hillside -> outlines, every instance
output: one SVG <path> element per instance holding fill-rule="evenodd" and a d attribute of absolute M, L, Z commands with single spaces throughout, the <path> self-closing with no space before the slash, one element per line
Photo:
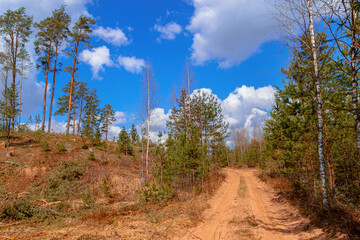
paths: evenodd
<path fill-rule="evenodd" d="M 205 199 L 207 194 L 181 201 L 175 198 L 167 202 L 155 201 L 144 201 L 141 192 L 137 193 L 141 186 L 141 148 L 135 147 L 133 156 L 119 154 L 117 150 L 117 144 L 111 141 L 91 149 L 82 149 L 83 143 L 81 137 L 37 132 L 28 133 L 15 134 L 11 141 L 11 147 L 0 149 L 0 203 L 0 239 L 145 239 L 152 236 L 165 239 L 169 238 L 166 234 L 174 234 L 174 230 L 167 232 L 168 226 L 191 226 L 198 220 L 202 209 L 206 207 Z M 213 182 L 209 190 L 221 182 Z M 182 231 L 182 227 L 175 232 Z M 90 157 L 93 151 L 94 158 Z M 10 152 L 12 156 L 6 157 Z"/>

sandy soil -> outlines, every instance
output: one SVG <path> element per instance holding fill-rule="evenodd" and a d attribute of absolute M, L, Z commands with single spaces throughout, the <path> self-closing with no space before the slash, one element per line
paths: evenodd
<path fill-rule="evenodd" d="M 255 171 L 251 169 L 242 169 L 238 170 L 230 169 L 226 169 L 227 179 L 214 196 L 208 203 L 211 207 L 204 212 L 202 221 L 195 227 L 189 230 L 186 235 L 180 238 L 181 240 L 194 239 L 213 240 L 222 239 L 226 240 L 237 239 L 261 239 L 276 240 L 307 239 L 345 239 L 345 237 L 330 236 L 326 233 L 319 229 L 309 226 L 309 220 L 299 215 L 296 209 L 289 204 L 284 200 L 280 200 L 273 189 L 258 179 L 255 175 Z"/>

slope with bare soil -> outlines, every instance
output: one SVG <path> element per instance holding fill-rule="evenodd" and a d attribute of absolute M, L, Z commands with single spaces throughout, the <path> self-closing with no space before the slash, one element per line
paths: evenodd
<path fill-rule="evenodd" d="M 205 240 L 220 239 L 267 239 L 272 240 L 287 239 L 346 239 L 339 236 L 331 236 L 319 229 L 309 226 L 309 220 L 299 215 L 295 208 L 284 201 L 279 199 L 272 188 L 259 180 L 255 175 L 255 170 L 247 169 L 233 170 L 235 169 L 226 169 L 227 179 L 217 192 L 215 196 L 209 201 L 210 208 L 203 213 L 203 221 L 195 227 L 189 230 L 186 235 L 178 238 L 182 240 L 191 239 L 201 239 Z"/>

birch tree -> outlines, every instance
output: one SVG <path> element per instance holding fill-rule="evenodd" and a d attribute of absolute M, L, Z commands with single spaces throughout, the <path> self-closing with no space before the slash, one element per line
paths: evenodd
<path fill-rule="evenodd" d="M 146 144 L 145 162 L 146 174 L 145 178 L 147 182 L 149 178 L 149 159 L 150 137 L 150 133 L 152 125 L 156 122 L 156 118 L 154 110 L 158 104 L 157 99 L 157 93 L 158 87 L 157 83 L 154 78 L 153 70 L 151 66 L 147 64 L 144 69 L 144 74 L 142 86 L 142 94 L 141 111 L 140 115 L 143 123 L 145 132 Z"/>
<path fill-rule="evenodd" d="M 354 126 L 356 137 L 356 141 L 359 154 L 360 154 L 360 123 L 359 100 L 358 71 L 359 73 L 359 50 L 360 46 L 359 37 L 359 28 L 360 24 L 359 19 L 359 9 L 360 5 L 359 1 L 353 0 L 344 1 L 336 0 L 328 1 L 322 0 L 322 6 L 324 6 L 321 10 L 323 22 L 327 25 L 328 29 L 337 48 L 342 57 L 346 62 L 348 66 L 339 70 L 347 72 L 351 80 L 351 90 L 349 91 L 351 98 L 351 110 L 354 120 Z"/>
<path fill-rule="evenodd" d="M 274 5 L 279 21 L 282 25 L 282 29 L 286 32 L 288 37 L 289 36 L 296 40 L 291 42 L 291 38 L 288 38 L 288 45 L 300 41 L 306 45 L 312 54 L 313 73 L 314 73 L 313 81 L 315 86 L 315 95 L 317 114 L 317 126 L 318 132 L 317 141 L 319 160 L 319 167 L 321 186 L 323 209 L 328 212 L 330 212 L 330 205 L 327 190 L 327 182 L 325 170 L 325 164 L 323 140 L 324 138 L 323 132 L 324 130 L 321 95 L 319 67 L 317 56 L 318 52 L 318 47 L 315 40 L 315 36 L 313 4 L 313 0 L 277 0 Z M 303 35 L 309 36 L 309 41 L 303 41 L 301 37 Z"/>

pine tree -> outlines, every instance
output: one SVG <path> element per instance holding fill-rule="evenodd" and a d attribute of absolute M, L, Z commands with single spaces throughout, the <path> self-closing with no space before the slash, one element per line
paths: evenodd
<path fill-rule="evenodd" d="M 26 48 L 22 48 L 20 51 L 19 58 L 21 60 L 20 69 L 20 79 L 19 98 L 19 112 L 18 117 L 19 115 L 18 126 L 18 130 L 22 129 L 21 128 L 21 116 L 22 98 L 22 93 L 23 79 L 24 81 L 26 79 L 26 75 L 30 69 L 31 65 L 31 60 L 29 55 L 25 49 Z"/>
<path fill-rule="evenodd" d="M 214 95 L 210 94 L 208 95 L 200 91 L 190 96 L 187 95 L 185 90 L 181 90 L 181 95 L 177 100 L 177 105 L 172 110 L 167 123 L 168 133 L 169 136 L 166 142 L 166 146 L 169 159 L 173 164 L 169 166 L 164 166 L 164 172 L 172 172 L 173 177 L 172 182 L 181 183 L 181 187 L 186 189 L 200 182 L 203 183 L 206 178 L 211 174 L 210 170 L 213 165 L 221 165 L 221 158 L 224 154 L 220 151 L 227 151 L 224 147 L 224 141 L 227 136 L 227 125 L 223 119 L 221 106 Z M 191 105 L 191 111 L 188 110 Z"/>
<path fill-rule="evenodd" d="M 14 95 L 8 96 L 10 104 L 13 108 L 11 115 L 12 116 L 11 123 L 11 127 L 14 131 L 15 121 L 15 116 L 18 114 L 15 114 L 17 104 L 16 102 L 18 98 L 17 95 L 18 92 L 16 88 L 16 76 L 18 72 L 19 68 L 19 58 L 20 50 L 23 49 L 30 36 L 32 32 L 31 28 L 33 19 L 33 17 L 26 15 L 25 8 L 22 7 L 14 11 L 8 9 L 4 14 L 0 16 L 0 33 L 3 37 L 5 44 L 5 53 L 8 57 L 11 68 L 12 78 L 11 90 L 10 90 L 5 94 L 6 96 L 10 93 Z"/>
<path fill-rule="evenodd" d="M 16 88 L 12 87 L 8 87 L 3 90 L 2 94 L 2 98 L 0 101 L 0 106 L 1 114 L 4 119 L 6 124 L 4 129 L 6 133 L 6 137 L 8 142 L 9 145 L 10 143 L 10 135 L 12 128 L 12 120 L 17 116 L 18 112 L 18 100 L 17 102 L 18 97 L 18 93 L 16 92 Z"/>
<path fill-rule="evenodd" d="M 132 145 L 140 144 L 139 143 L 139 135 L 136 128 L 134 124 L 132 124 L 131 129 L 130 127 L 129 133 Z"/>
<path fill-rule="evenodd" d="M 101 121 L 100 116 L 100 112 L 99 105 L 100 101 L 97 96 L 96 94 L 96 90 L 92 89 L 86 97 L 86 103 L 84 109 L 84 116 L 82 119 L 82 135 L 86 137 L 90 140 L 91 144 L 91 145 L 95 145 L 97 139 L 98 141 L 100 137 L 100 125 Z"/>
<path fill-rule="evenodd" d="M 54 59 L 53 68 L 49 70 L 53 71 L 53 76 L 52 91 L 50 105 L 49 115 L 48 132 L 52 131 L 51 130 L 52 113 L 54 97 L 55 93 L 56 73 L 59 71 L 58 66 L 62 64 L 58 62 L 58 57 L 59 51 L 61 48 L 62 44 L 68 37 L 69 29 L 69 25 L 71 21 L 70 16 L 65 12 L 65 8 L 66 7 L 62 6 L 58 9 L 53 12 L 53 21 L 55 25 L 54 40 Z M 80 119 L 81 121 L 81 116 Z"/>
<path fill-rule="evenodd" d="M 120 131 L 118 139 L 119 151 L 124 154 L 127 155 L 132 155 L 133 153 L 133 149 L 131 145 L 131 140 L 124 126 Z"/>
<path fill-rule="evenodd" d="M 106 104 L 101 110 L 100 117 L 101 115 L 102 127 L 101 126 L 102 133 L 105 133 L 105 141 L 109 140 L 108 139 L 108 135 L 109 129 L 114 121 L 116 120 L 115 115 L 115 113 L 112 108 L 110 104 Z"/>
<path fill-rule="evenodd" d="M 78 128 L 77 134 L 81 132 L 81 125 L 82 115 L 84 111 L 84 106 L 86 102 L 86 98 L 89 94 L 89 90 L 87 86 L 87 83 L 79 81 L 75 81 L 74 83 L 73 92 L 73 96 L 72 109 L 73 113 L 71 116 L 73 131 L 74 135 L 76 131 L 75 132 L 76 127 Z M 68 83 L 62 88 L 63 95 L 59 96 L 57 100 L 58 109 L 55 113 L 56 116 L 60 115 L 61 116 L 65 116 L 68 112 L 69 99 L 70 91 L 70 83 Z M 76 126 L 76 119 L 78 121 L 78 125 Z"/>
<path fill-rule="evenodd" d="M 89 43 L 90 39 L 90 35 L 92 32 L 91 26 L 95 24 L 95 20 L 91 18 L 86 17 L 82 15 L 73 27 L 71 32 L 69 34 L 70 38 L 70 44 L 66 53 L 69 56 L 73 57 L 73 63 L 72 67 L 69 66 L 68 68 L 71 73 L 70 91 L 68 105 L 68 110 L 67 129 L 66 133 L 69 134 L 70 122 L 72 110 L 73 93 L 74 87 L 75 77 L 75 73 L 77 70 L 76 66 L 79 60 L 78 53 L 81 47 L 84 45 L 89 48 L 92 46 Z"/>

